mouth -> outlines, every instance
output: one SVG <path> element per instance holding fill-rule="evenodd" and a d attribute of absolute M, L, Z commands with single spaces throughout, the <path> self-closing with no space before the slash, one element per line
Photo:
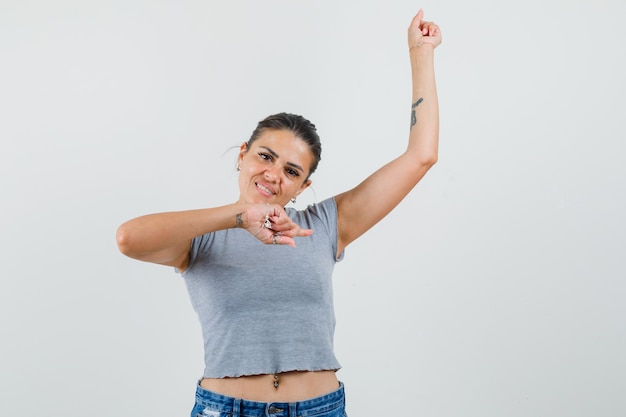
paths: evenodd
<path fill-rule="evenodd" d="M 255 185 L 259 191 L 263 194 L 268 196 L 272 196 L 275 195 L 274 191 L 263 185 L 259 183 L 255 183 Z"/>

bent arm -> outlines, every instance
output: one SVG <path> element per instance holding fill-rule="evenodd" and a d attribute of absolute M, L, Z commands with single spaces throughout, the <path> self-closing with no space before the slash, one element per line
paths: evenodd
<path fill-rule="evenodd" d="M 368 230 L 395 208 L 437 161 L 438 155 L 439 122 L 438 103 L 434 70 L 434 50 L 437 43 L 428 43 L 431 37 L 424 37 L 410 49 L 412 85 L 411 123 L 407 149 L 404 153 L 378 170 L 354 188 L 335 197 L 338 209 L 338 219 L 339 253 L 349 244 Z M 421 22 L 421 12 L 416 17 L 420 22 L 413 22 L 409 32 L 409 43 L 411 47 L 411 29 L 415 24 L 421 29 L 428 24 L 440 43 L 440 34 L 436 25 Z"/>
<path fill-rule="evenodd" d="M 193 238 L 208 233 L 230 228 L 244 228 L 263 244 L 281 244 L 295 247 L 294 237 L 310 236 L 314 231 L 302 228 L 288 217 L 283 207 L 276 204 L 256 204 L 237 203 L 214 208 L 152 214 L 139 217 L 122 224 L 117 231 L 117 244 L 122 253 L 134 259 L 175 267 L 184 272 L 189 263 L 189 252 Z"/>
<path fill-rule="evenodd" d="M 189 251 L 192 239 L 203 234 L 223 229 L 242 226 L 238 219 L 242 222 L 241 215 L 243 208 L 235 204 L 222 207 L 145 215 L 128 221 L 119 226 L 116 236 L 118 246 L 121 252 L 125 255 L 138 260 L 176 267 L 181 270 L 185 270 L 189 261 Z"/>

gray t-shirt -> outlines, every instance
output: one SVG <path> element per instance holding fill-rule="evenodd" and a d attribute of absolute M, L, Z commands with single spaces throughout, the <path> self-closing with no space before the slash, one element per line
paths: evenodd
<path fill-rule="evenodd" d="M 335 370 L 341 368 L 333 352 L 335 322 L 332 286 L 332 274 L 335 263 L 343 258 L 343 253 L 337 259 L 337 209 L 333 197 L 299 211 L 293 208 L 286 208 L 288 216 L 302 227 L 313 229 L 314 233 L 307 237 L 295 237 L 297 248 L 284 245 L 265 245 L 244 229 L 233 228 L 210 233 L 195 238 L 192 242 L 189 265 L 183 274 L 193 307 L 198 314 L 203 334 L 205 353 L 205 368 L 203 376 L 215 378 L 276 373 L 297 370 Z"/>

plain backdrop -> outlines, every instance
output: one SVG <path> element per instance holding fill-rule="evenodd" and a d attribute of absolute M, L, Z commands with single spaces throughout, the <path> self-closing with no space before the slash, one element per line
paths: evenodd
<path fill-rule="evenodd" d="M 311 187 L 298 200 L 299 207 L 349 189 L 405 149 L 410 119 L 410 72 L 405 31 L 418 8 L 441 26 L 444 42 L 435 53 L 441 116 L 440 161 L 398 208 L 348 249 L 334 276 L 337 320 L 336 346 L 351 416 L 397 415 L 451 417 L 620 417 L 626 415 L 626 205 L 624 156 L 626 75 L 626 4 L 623 0 L 437 1 L 181 1 L 137 0 L 87 1 L 0 0 L 0 264 L 0 416 L 188 416 L 203 365 L 200 329 L 180 277 L 172 269 L 127 259 L 116 250 L 115 230 L 123 221 L 146 213 L 222 205 L 236 200 L 235 147 L 248 138 L 257 121 L 280 110 L 303 114 L 317 125 L 323 141 L 322 160 Z"/>

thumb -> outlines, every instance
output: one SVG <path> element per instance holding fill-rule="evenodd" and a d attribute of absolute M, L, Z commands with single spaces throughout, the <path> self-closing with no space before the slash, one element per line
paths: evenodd
<path fill-rule="evenodd" d="M 421 42 L 420 38 L 422 38 L 424 34 L 423 35 L 421 26 L 423 25 L 422 17 L 423 19 L 423 12 L 421 8 L 418 13 L 414 17 L 409 27 L 408 32 L 408 44 L 409 48 L 419 45 Z"/>
<path fill-rule="evenodd" d="M 418 30 L 420 26 L 423 19 L 423 14 L 424 14 L 422 9 L 420 9 L 416 15 L 414 17 L 410 25 L 411 29 L 413 29 Z"/>

